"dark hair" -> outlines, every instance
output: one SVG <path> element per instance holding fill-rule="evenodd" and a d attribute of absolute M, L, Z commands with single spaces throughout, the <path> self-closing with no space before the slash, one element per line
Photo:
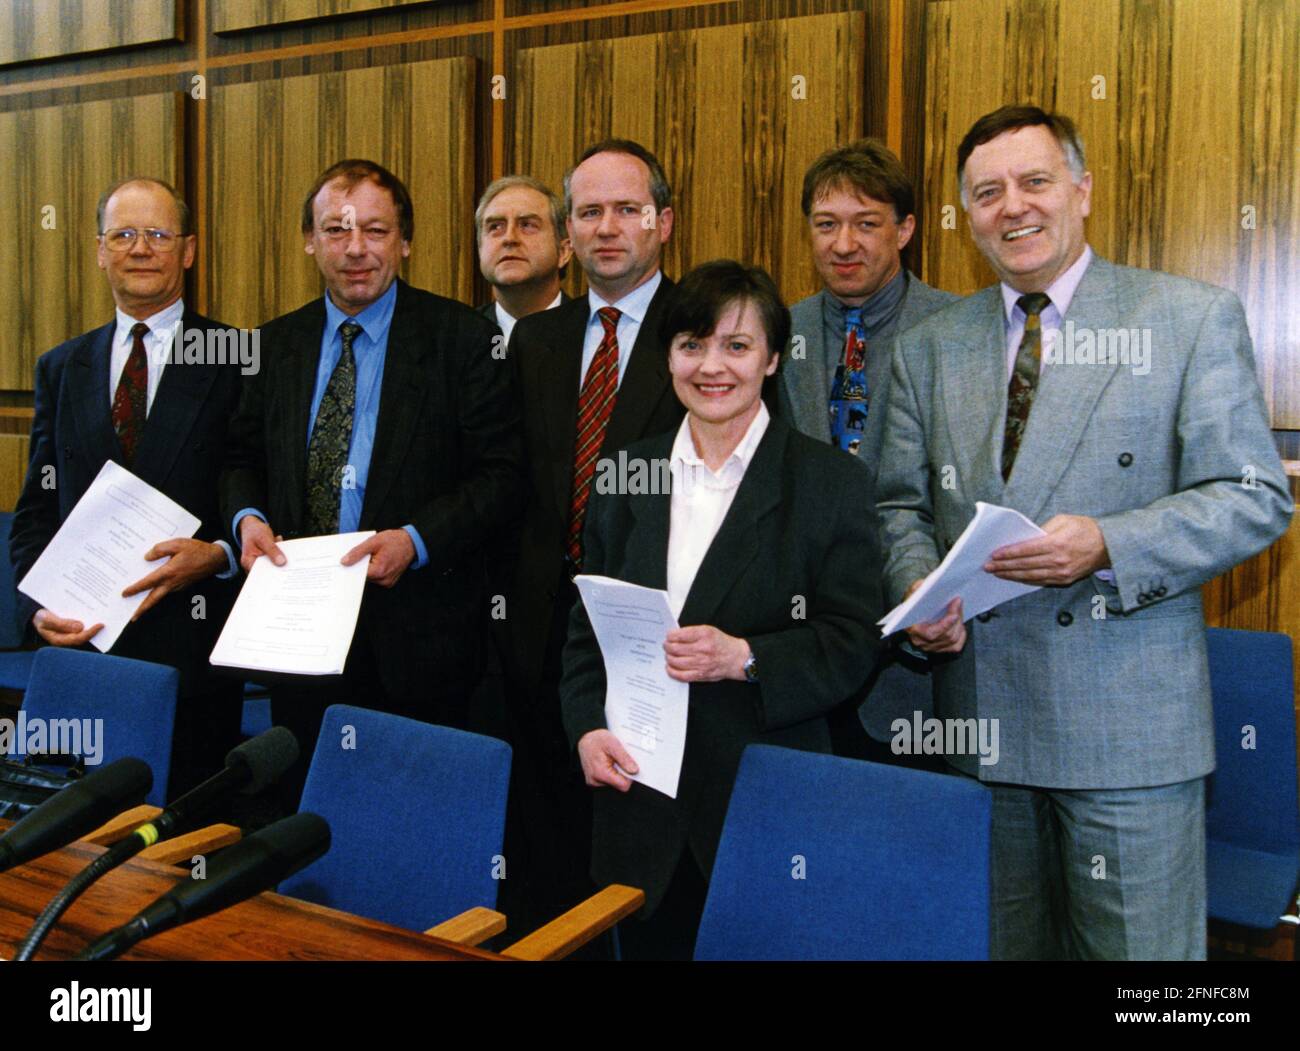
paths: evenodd
<path fill-rule="evenodd" d="M 733 260 L 722 259 L 705 263 L 688 272 L 672 291 L 669 306 L 660 323 L 659 338 L 666 349 L 678 334 L 687 333 L 702 338 L 712 334 L 723 311 L 737 301 L 754 304 L 759 314 L 768 344 L 769 355 L 781 353 L 790 339 L 791 317 L 772 278 L 762 268 L 746 266 Z"/>
<path fill-rule="evenodd" d="M 129 184 L 138 183 L 151 184 L 161 188 L 171 196 L 177 210 L 180 227 L 179 235 L 188 235 L 192 233 L 190 208 L 174 187 L 162 180 L 146 176 L 133 176 L 115 182 L 102 192 L 98 200 L 96 214 L 97 232 L 102 235 L 105 231 L 104 226 L 105 213 L 109 201 L 116 192 Z"/>
<path fill-rule="evenodd" d="M 957 175 L 963 207 L 967 204 L 963 178 L 965 166 L 974 149 L 1007 132 L 1030 126 L 1043 126 L 1049 129 L 1063 150 L 1069 168 L 1076 182 L 1086 173 L 1086 163 L 1082 141 L 1072 120 L 1067 116 L 1047 112 L 1036 106 L 1026 105 L 1007 105 L 978 118 L 959 144 L 957 156 L 958 167 Z"/>
<path fill-rule="evenodd" d="M 366 159 L 348 159 L 336 163 L 323 171 L 315 180 L 303 203 L 302 214 L 302 232 L 307 233 L 314 229 L 313 203 L 315 198 L 324 186 L 336 180 L 342 180 L 349 190 L 367 179 L 372 181 L 389 192 L 397 210 L 402 241 L 413 240 L 414 221 L 412 201 L 409 192 L 401 180 L 380 164 Z"/>
<path fill-rule="evenodd" d="M 827 193 L 836 190 L 848 190 L 892 205 L 896 222 L 902 222 L 907 216 L 915 213 L 914 189 L 898 158 L 879 140 L 867 138 L 823 153 L 808 169 L 804 177 L 801 200 L 803 214 L 807 217 L 811 215 L 816 202 Z"/>
<path fill-rule="evenodd" d="M 604 152 L 628 154 L 642 161 L 649 170 L 649 188 L 657 213 L 671 205 L 671 189 L 663 169 L 655 155 L 634 140 L 610 138 L 590 146 L 563 176 L 564 209 L 566 216 L 572 214 L 571 177 L 578 166 L 592 157 Z"/>

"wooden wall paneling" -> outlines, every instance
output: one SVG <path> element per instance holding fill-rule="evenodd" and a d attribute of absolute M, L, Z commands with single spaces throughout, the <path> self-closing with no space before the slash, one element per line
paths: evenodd
<path fill-rule="evenodd" d="M 0 154 L 9 160 L 0 170 L 0 198 L 10 203 L 16 217 L 16 243 L 10 252 L 0 254 L 0 286 L 8 291 L 0 301 L 0 328 L 8 334 L 0 358 L 0 390 L 32 390 L 34 360 L 57 343 L 112 319 L 113 304 L 108 287 L 96 264 L 95 208 L 100 192 L 113 181 L 134 174 L 149 175 L 176 184 L 181 178 L 181 96 L 175 92 L 0 113 Z"/>
<path fill-rule="evenodd" d="M 676 276 L 708 259 L 730 256 L 767 267 L 792 302 L 816 289 L 798 205 L 803 171 L 823 149 L 862 133 L 862 95 L 850 86 L 863 82 L 863 15 L 848 13 L 523 49 L 518 54 L 519 82 L 513 169 L 533 173 L 560 190 L 563 174 L 587 145 L 609 136 L 636 138 L 658 155 L 673 186 L 677 226 L 665 254 L 665 271 Z M 572 267 L 567 285 L 572 293 L 581 290 L 579 268 Z"/>
<path fill-rule="evenodd" d="M 273 25 L 364 13 L 424 3 L 429 0 L 221 0 L 213 6 L 213 32 L 229 32 Z"/>
<path fill-rule="evenodd" d="M 0 65 L 40 60 L 128 46 L 173 41 L 181 38 L 181 26 L 178 20 L 176 0 L 24 0 L 0 5 Z"/>
<path fill-rule="evenodd" d="M 209 226 L 209 297 L 214 315 L 231 324 L 253 327 L 322 294 L 317 264 L 304 253 L 300 224 L 301 199 L 318 173 L 330 164 L 348 157 L 364 157 L 383 163 L 408 185 L 414 204 L 416 231 L 403 276 L 413 284 L 457 299 L 471 298 L 474 268 L 464 235 L 474 178 L 475 61 L 467 57 L 217 86 L 210 99 Z"/>
<path fill-rule="evenodd" d="M 930 220 L 923 229 L 924 277 L 946 289 L 966 294 L 995 279 L 971 241 L 958 200 L 955 156 L 958 143 L 976 117 L 1005 103 L 1022 100 L 1067 113 L 1079 123 L 1095 182 L 1088 239 L 1100 253 L 1120 263 L 1160 269 L 1232 288 L 1243 300 L 1256 344 L 1257 364 L 1276 428 L 1300 427 L 1300 274 L 1293 247 L 1300 238 L 1300 174 L 1293 149 L 1300 132 L 1300 0 L 963 0 L 943 0 L 928 5 L 925 197 Z M 945 205 L 956 207 L 957 229 L 945 229 L 934 218 Z"/>
<path fill-rule="evenodd" d="M 30 443 L 28 435 L 2 433 L 0 437 L 0 511 L 9 512 L 14 511 L 25 477 Z"/>

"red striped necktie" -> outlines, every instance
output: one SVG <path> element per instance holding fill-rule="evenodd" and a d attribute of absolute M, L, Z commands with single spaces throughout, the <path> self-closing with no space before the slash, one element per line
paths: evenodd
<path fill-rule="evenodd" d="M 580 569 L 582 560 L 582 532 L 591 484 L 597 460 L 617 394 L 618 382 L 618 358 L 617 325 L 622 312 L 611 307 L 605 307 L 596 312 L 604 328 L 604 335 L 588 370 L 579 396 L 575 446 L 573 482 L 566 552 L 575 571 Z"/>

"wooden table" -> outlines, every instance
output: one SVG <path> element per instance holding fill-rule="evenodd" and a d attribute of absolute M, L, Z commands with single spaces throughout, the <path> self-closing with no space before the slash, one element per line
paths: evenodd
<path fill-rule="evenodd" d="M 501 960 L 498 955 L 269 892 L 216 914 L 147 939 L 122 956 L 124 960 Z M 135 859 L 108 874 L 88 891 L 65 913 L 36 954 L 36 960 L 69 960 L 104 933 L 126 921 L 188 874 L 186 870 Z M 102 847 L 80 843 L 0 874 L 0 957 L 11 959 L 36 917 L 69 878 L 104 851 Z M 9 823 L 0 822 L 1 832 Z"/>

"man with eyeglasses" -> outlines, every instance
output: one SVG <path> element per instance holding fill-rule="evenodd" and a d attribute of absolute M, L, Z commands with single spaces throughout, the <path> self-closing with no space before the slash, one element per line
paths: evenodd
<path fill-rule="evenodd" d="M 36 364 L 29 468 L 12 524 L 10 551 L 19 580 L 32 565 L 108 459 L 116 461 L 201 519 L 196 538 L 173 538 L 153 547 L 137 581 L 123 594 L 147 594 L 134 619 L 113 646 L 112 654 L 175 666 L 181 674 L 169 794 L 174 796 L 222 767 L 225 753 L 237 742 L 241 707 L 241 685 L 210 674 L 208 658 L 233 599 L 235 564 L 219 514 L 218 485 L 228 424 L 238 402 L 242 376 L 237 362 L 226 364 L 173 353 L 181 330 L 215 330 L 223 327 L 188 308 L 183 297 L 184 276 L 197 251 L 187 204 L 169 184 L 150 178 L 131 178 L 110 186 L 97 202 L 97 260 L 107 279 L 116 307 L 115 319 L 44 354 Z M 102 625 L 84 625 L 19 595 L 20 613 L 47 645 L 84 647 Z"/>
<path fill-rule="evenodd" d="M 334 703 L 355 704 L 434 723 L 462 726 L 483 666 L 487 539 L 518 515 L 525 492 L 518 410 L 511 366 L 492 348 L 499 329 L 467 306 L 411 287 L 396 276 L 414 235 L 413 207 L 407 188 L 392 172 L 369 160 L 344 160 L 322 172 L 304 199 L 301 221 L 305 247 L 325 279 L 325 296 L 268 323 L 262 329 L 264 369 L 248 380 L 235 424 L 221 494 L 227 522 L 240 544 L 246 570 L 263 554 L 283 565 L 278 539 L 375 530 L 375 534 L 346 553 L 344 565 L 371 556 L 360 613 L 343 676 L 298 678 L 274 685 L 272 719 L 295 733 L 301 748 L 299 767 L 284 781 L 283 805 L 296 805 L 325 708 Z"/>

